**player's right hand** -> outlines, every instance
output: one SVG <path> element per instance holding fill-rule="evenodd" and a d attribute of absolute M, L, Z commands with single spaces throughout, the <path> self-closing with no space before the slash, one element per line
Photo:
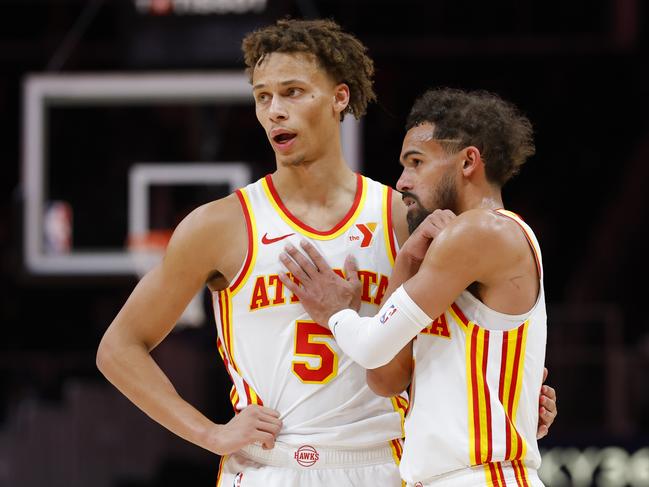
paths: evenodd
<path fill-rule="evenodd" d="M 345 279 L 335 272 L 312 243 L 302 240 L 301 245 L 304 254 L 290 244 L 286 244 L 285 252 L 280 255 L 280 260 L 283 265 L 301 284 L 298 284 L 285 273 L 279 273 L 280 279 L 286 288 L 298 297 L 305 310 L 315 322 L 327 328 L 330 317 L 338 311 L 359 305 L 362 286 L 357 274 L 358 270 L 355 260 L 349 255 L 345 262 Z"/>
<path fill-rule="evenodd" d="M 260 443 L 264 449 L 272 449 L 275 443 L 275 439 L 282 427 L 282 423 L 279 412 L 263 406 L 255 405 L 249 405 L 224 425 L 217 425 L 208 433 L 206 448 L 211 451 L 221 456 L 233 453 L 250 444 Z"/>
<path fill-rule="evenodd" d="M 399 253 L 403 256 L 407 256 L 410 260 L 419 264 L 422 262 L 431 243 L 456 216 L 452 211 L 447 209 L 443 210 L 438 209 L 426 217 L 422 222 L 406 241 Z"/>

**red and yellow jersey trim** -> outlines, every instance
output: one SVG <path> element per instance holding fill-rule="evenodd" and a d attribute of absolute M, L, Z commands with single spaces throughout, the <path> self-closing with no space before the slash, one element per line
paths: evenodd
<path fill-rule="evenodd" d="M 221 327 L 221 334 L 223 341 L 219 338 L 217 340 L 217 347 L 233 383 L 236 388 L 236 383 L 230 372 L 230 364 L 242 381 L 246 400 L 246 405 L 254 404 L 263 405 L 263 401 L 243 377 L 243 375 L 234 358 L 234 342 L 232 322 L 232 294 L 228 287 L 224 290 L 214 293 L 214 299 L 218 305 L 218 314 Z M 235 390 L 233 394 L 231 390 L 231 399 L 236 413 L 240 397 L 239 391 Z"/>
<path fill-rule="evenodd" d="M 453 303 L 449 309 L 450 314 L 462 329 L 467 330 L 470 325 L 470 321 L 466 317 L 462 311 L 457 304 Z"/>
<path fill-rule="evenodd" d="M 267 175 L 262 181 L 262 186 L 271 204 L 283 220 L 296 231 L 310 238 L 318 240 L 330 240 L 338 237 L 344 233 L 349 228 L 360 213 L 364 205 L 367 194 L 367 182 L 363 176 L 357 173 L 357 185 L 355 198 L 351 207 L 342 220 L 331 229 L 327 231 L 320 231 L 304 223 L 291 213 L 281 200 L 273 183 L 271 175 Z"/>
<path fill-rule="evenodd" d="M 397 466 L 400 465 L 401 459 L 403 455 L 403 444 L 401 439 L 392 439 L 389 443 L 394 461 Z M 401 483 L 401 487 L 406 487 L 406 482 L 402 480 Z"/>
<path fill-rule="evenodd" d="M 234 347 L 233 330 L 231 325 L 232 321 L 232 306 L 231 295 L 229 289 L 225 289 L 216 293 L 216 298 L 218 302 L 218 310 L 223 340 L 222 344 L 225 352 L 225 356 L 229 359 L 232 366 L 237 373 L 241 376 L 241 372 L 234 359 Z"/>
<path fill-rule="evenodd" d="M 399 413 L 401 420 L 401 426 L 402 436 L 406 437 L 405 436 L 405 430 L 404 426 L 405 420 L 408 410 L 409 403 L 405 398 L 399 395 L 397 395 L 390 398 L 393 406 L 394 410 Z"/>
<path fill-rule="evenodd" d="M 236 404 L 238 403 L 239 399 L 238 390 L 237 392 L 236 386 L 233 385 L 231 389 L 230 396 L 230 400 L 236 413 Z"/>
<path fill-rule="evenodd" d="M 231 373 L 229 365 L 229 359 L 223 346 L 221 339 L 217 336 L 217 349 L 222 360 L 224 364 L 226 370 L 233 384 L 230 393 L 230 400 L 234 410 L 235 414 L 237 413 L 237 405 L 239 401 L 239 397 L 238 392 L 234 384 L 234 380 Z"/>
<path fill-rule="evenodd" d="M 228 456 L 229 455 L 223 455 L 220 460 L 219 467 L 217 475 L 216 487 L 225 487 L 223 486 L 222 485 L 222 478 L 224 465 L 227 460 Z"/>
<path fill-rule="evenodd" d="M 506 440 L 505 460 L 521 460 L 525 457 L 527 446 L 524 440 L 515 428 L 515 422 L 522 386 L 526 343 L 529 326 L 529 320 L 525 322 L 517 328 L 503 333 L 502 356 L 498 397 L 505 410 L 506 420 L 505 428 Z"/>
<path fill-rule="evenodd" d="M 235 191 L 241 205 L 246 223 L 247 237 L 248 245 L 246 259 L 240 271 L 231 284 L 228 289 L 229 293 L 233 295 L 237 293 L 243 286 L 246 282 L 254 266 L 257 254 L 257 236 L 256 225 L 247 192 L 245 188 Z"/>
<path fill-rule="evenodd" d="M 506 483 L 504 477 L 504 473 L 500 462 L 490 463 L 492 462 L 484 464 L 485 473 L 486 475 L 487 487 L 506 487 Z"/>
<path fill-rule="evenodd" d="M 487 365 L 489 361 L 489 344 L 492 337 L 492 332 L 467 319 L 461 309 L 454 303 L 449 309 L 449 313 L 465 331 L 465 343 L 468 409 L 469 451 L 471 465 L 487 464 L 493 462 L 493 437 L 492 394 L 497 394 L 498 401 L 502 404 L 505 414 L 505 425 L 506 445 L 504 461 L 519 461 L 522 480 L 526 477 L 525 469 L 521 461 L 525 458 L 527 447 L 526 442 L 517 430 L 515 424 L 516 414 L 519 403 L 522 386 L 527 335 L 530 321 L 526 321 L 517 328 L 502 332 L 502 340 L 499 377 L 497 389 L 492 391 L 487 380 Z M 502 475 L 496 467 L 487 467 L 486 472 L 495 485 L 505 485 L 498 480 Z M 501 337 L 496 333 L 496 340 Z"/>
<path fill-rule="evenodd" d="M 389 260 L 392 266 L 394 266 L 397 253 L 397 248 L 393 223 L 392 210 L 392 203 L 393 191 L 391 187 L 385 186 L 383 189 L 383 210 L 382 212 L 384 221 L 383 222 L 384 236 L 386 244 L 386 248 Z"/>
<path fill-rule="evenodd" d="M 471 465 L 477 465 L 491 461 L 493 452 L 492 437 L 491 394 L 487 380 L 487 369 L 490 334 L 488 330 L 470 322 L 466 332 L 466 365 L 468 402 L 469 450 Z"/>
<path fill-rule="evenodd" d="M 523 218 L 519 215 L 511 211 L 503 209 L 497 209 L 496 212 L 514 221 L 520 227 L 524 234 L 529 244 L 533 251 L 539 277 L 543 276 L 542 275 L 542 270 L 540 257 L 536 246 L 532 237 L 527 229 L 521 222 L 524 222 Z"/>
<path fill-rule="evenodd" d="M 484 467 L 486 478 L 486 483 L 487 487 L 507 487 L 507 482 L 506 482 L 501 462 L 485 463 Z M 514 472 L 514 475 L 517 487 L 529 487 L 531 486 L 526 468 L 522 461 L 516 460 L 511 462 L 511 466 Z M 513 487 L 513 485 L 510 481 L 510 486 Z"/>
<path fill-rule="evenodd" d="M 512 466 L 514 470 L 515 474 L 516 482 L 518 487 L 530 487 L 531 485 L 530 481 L 528 476 L 527 469 L 524 464 L 521 460 L 512 460 Z M 504 487 L 504 482 L 502 486 Z"/>

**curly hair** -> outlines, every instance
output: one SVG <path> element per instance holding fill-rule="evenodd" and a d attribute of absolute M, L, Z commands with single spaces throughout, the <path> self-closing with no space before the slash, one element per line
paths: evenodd
<path fill-rule="evenodd" d="M 248 75 L 251 81 L 254 68 L 265 56 L 273 52 L 290 53 L 309 53 L 315 56 L 319 64 L 336 83 L 346 83 L 350 90 L 350 103 L 341 116 L 341 121 L 345 113 L 351 113 L 358 119 L 365 114 L 368 103 L 376 99 L 373 87 L 374 66 L 372 60 L 366 55 L 367 49 L 355 36 L 343 31 L 339 25 L 331 20 L 305 20 L 281 19 L 275 24 L 250 33 L 243 39 L 242 48 Z"/>
<path fill-rule="evenodd" d="M 455 89 L 443 88 L 430 90 L 416 100 L 407 119 L 406 130 L 427 122 L 434 125 L 434 139 L 450 139 L 442 144 L 447 152 L 454 152 L 470 145 L 477 147 L 480 151 L 485 164 L 486 176 L 489 181 L 502 186 L 517 173 L 526 160 L 535 153 L 532 124 L 513 104 L 504 100 L 495 94 L 484 91 L 467 92 Z"/>

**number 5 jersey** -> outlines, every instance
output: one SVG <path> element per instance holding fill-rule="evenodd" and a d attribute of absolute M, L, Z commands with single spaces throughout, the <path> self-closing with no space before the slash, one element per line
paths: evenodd
<path fill-rule="evenodd" d="M 233 384 L 230 396 L 236 413 L 251 404 L 261 404 L 280 411 L 284 426 L 277 440 L 289 444 L 308 444 L 345 448 L 361 448 L 403 437 L 402 423 L 407 403 L 403 397 L 385 398 L 376 395 L 367 387 L 365 370 L 342 353 L 329 330 L 312 321 L 297 299 L 279 280 L 279 273 L 287 273 L 278 257 L 288 242 L 299 248 L 299 240 L 308 239 L 322 253 L 329 265 L 342 275 L 345 258 L 351 253 L 357 260 L 359 278 L 362 282 L 361 315 L 367 316 L 376 314 L 385 295 L 397 248 L 391 221 L 392 189 L 358 174 L 355 200 L 344 218 L 329 231 L 319 231 L 300 221 L 284 206 L 270 175 L 237 191 L 246 220 L 248 236 L 248 251 L 244 264 L 227 289 L 214 293 L 214 309 L 218 331 L 218 347 Z M 400 444 L 393 442 L 394 453 L 400 456 Z"/>

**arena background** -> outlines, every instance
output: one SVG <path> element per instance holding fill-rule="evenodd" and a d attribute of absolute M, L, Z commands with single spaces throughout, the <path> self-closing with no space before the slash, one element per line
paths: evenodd
<path fill-rule="evenodd" d="M 255 178 L 272 171 L 275 162 L 249 101 L 212 92 L 211 76 L 242 71 L 240 40 L 246 32 L 286 15 L 301 18 L 332 17 L 366 43 L 376 64 L 379 102 L 370 108 L 352 141 L 364 174 L 394 186 L 399 174 L 398 156 L 405 118 L 414 98 L 432 85 L 491 90 L 516 103 L 534 123 L 538 152 L 504 191 L 507 207 L 523 215 L 539 235 L 544 253 L 549 319 L 548 351 L 549 383 L 558 390 L 560 414 L 548 437 L 540 441 L 545 454 L 542 476 L 547 486 L 649 486 L 649 330 L 647 314 L 647 225 L 649 209 L 649 62 L 647 4 L 641 0 L 501 0 L 477 3 L 467 0 L 327 0 L 1 0 L 0 5 L 0 266 L 3 274 L 0 283 L 0 486 L 160 487 L 173 485 L 212 486 L 216 477 L 218 458 L 173 436 L 147 418 L 109 385 L 94 368 L 97 342 L 135 284 L 143 258 L 155 257 L 155 246 L 190 208 L 229 192 L 232 173 Z M 215 330 L 206 293 L 185 326 L 177 328 L 153 354 L 182 394 L 215 421 L 226 421 L 232 413 L 228 401 L 229 384 L 215 346 Z M 148 206 L 146 233 L 135 235 L 129 227 L 129 184 L 133 184 L 136 164 L 145 169 L 138 187 Z M 171 80 L 173 88 L 163 98 L 126 92 L 141 81 Z M 202 177 L 208 164 L 243 163 L 215 180 Z M 194 179 L 177 182 L 167 169 L 197 164 Z M 120 75 L 128 87 L 108 100 L 100 94 L 119 85 Z M 84 264 L 87 255 L 101 256 Z M 200 80 L 194 87 L 188 73 Z M 192 96 L 206 86 L 208 93 Z"/>

